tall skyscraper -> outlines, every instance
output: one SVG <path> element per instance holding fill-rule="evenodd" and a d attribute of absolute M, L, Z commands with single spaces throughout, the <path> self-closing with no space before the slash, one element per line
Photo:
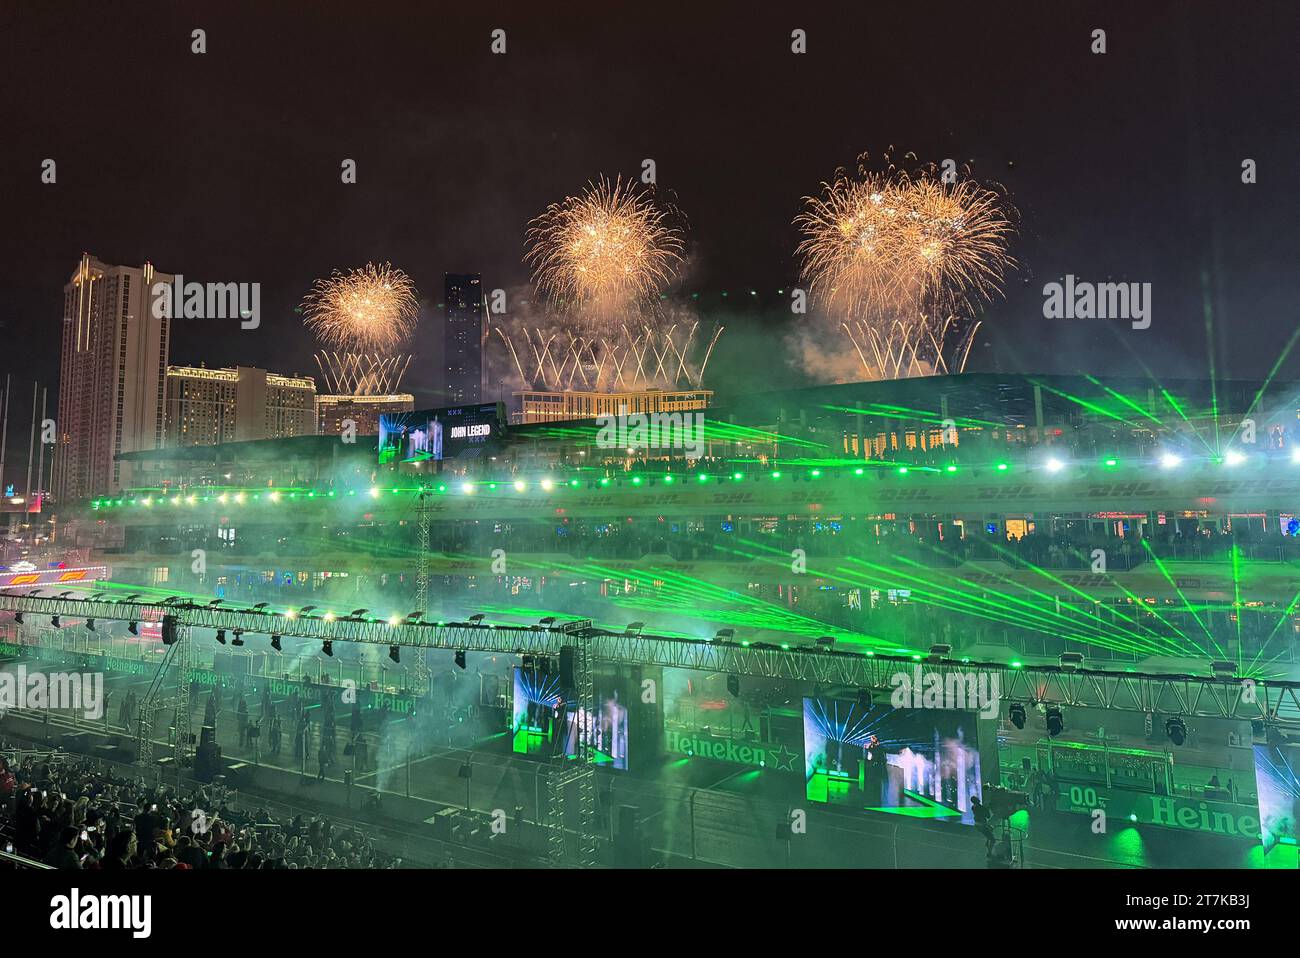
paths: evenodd
<path fill-rule="evenodd" d="M 455 405 L 481 402 L 482 389 L 484 297 L 480 274 L 449 274 L 445 275 L 445 386 L 450 404 Z"/>
<path fill-rule="evenodd" d="M 108 265 L 85 253 L 65 289 L 56 446 L 54 457 L 54 491 L 60 502 L 114 491 L 130 483 L 129 465 L 113 460 L 118 453 L 159 448 L 164 439 L 164 397 L 171 320 L 153 315 L 151 289 L 156 282 L 171 283 L 173 276 L 156 272 L 149 262 L 138 268 Z"/>

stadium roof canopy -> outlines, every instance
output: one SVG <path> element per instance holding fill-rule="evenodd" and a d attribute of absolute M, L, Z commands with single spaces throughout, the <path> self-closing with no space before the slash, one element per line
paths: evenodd
<path fill-rule="evenodd" d="M 759 427 L 816 416 L 854 414 L 889 419 L 930 419 L 985 420 L 1010 426 L 1035 424 L 1037 404 L 1041 403 L 1045 421 L 1149 425 L 1159 421 L 1177 424 L 1170 397 L 1186 417 L 1238 417 L 1252 412 L 1264 425 L 1268 415 L 1294 419 L 1300 398 L 1300 383 L 1292 381 L 1115 378 L 982 373 L 828 385 L 733 396 L 708 408 L 708 419 Z M 122 461 L 210 463 L 266 461 L 287 458 L 306 460 L 374 457 L 378 436 L 358 435 L 354 444 L 342 443 L 338 435 L 317 435 L 120 453 Z M 556 438 L 565 428 L 591 426 L 594 419 L 511 425 L 506 442 Z"/>

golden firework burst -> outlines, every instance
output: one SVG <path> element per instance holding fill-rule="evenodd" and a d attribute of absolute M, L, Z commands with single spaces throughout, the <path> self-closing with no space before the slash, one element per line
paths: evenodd
<path fill-rule="evenodd" d="M 398 347 L 407 341 L 415 330 L 418 305 L 415 287 L 407 274 L 387 263 L 380 265 L 367 263 L 365 267 L 344 273 L 335 270 L 328 279 L 318 279 L 304 301 L 305 325 L 317 334 L 322 343 L 338 349 L 359 352 L 383 352 Z"/>
<path fill-rule="evenodd" d="M 681 231 L 672 224 L 672 210 L 657 206 L 652 195 L 618 179 L 612 183 L 603 177 L 578 196 L 571 196 L 553 205 L 529 223 L 525 261 L 532 267 L 535 284 L 555 305 L 600 319 L 619 319 L 672 281 L 681 258 L 683 239 Z"/>
<path fill-rule="evenodd" d="M 794 221 L 804 235 L 797 251 L 802 260 L 801 276 L 824 305 L 854 320 L 911 321 L 970 309 L 976 299 L 989 299 L 1000 290 L 1005 274 L 1014 263 L 1006 251 L 1012 228 L 999 193 L 978 185 L 966 172 L 944 183 L 944 174 L 933 164 L 911 173 L 888 163 L 882 171 L 869 170 L 864 159 L 856 176 L 840 172 L 832 182 L 823 184 L 822 196 L 805 197 L 805 209 Z"/>

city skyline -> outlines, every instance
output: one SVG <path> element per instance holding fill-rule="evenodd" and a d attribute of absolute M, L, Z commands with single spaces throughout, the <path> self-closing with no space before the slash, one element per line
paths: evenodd
<path fill-rule="evenodd" d="M 559 872 L 580 892 L 634 873 L 691 875 L 873 870 L 873 918 L 988 869 L 988 908 L 1053 931 L 1081 870 L 1071 929 L 1266 931 L 1289 902 L 1250 874 L 1300 868 L 1300 319 L 1294 307 L 1300 102 L 1293 64 L 1300 6 L 1076 3 L 802 4 L 499 4 L 74 1 L 0 5 L 0 339 L 6 359 L 0 442 L 0 872 L 21 874 L 17 931 L 115 927 L 164 941 L 215 923 L 177 905 L 203 869 L 292 903 L 313 893 L 312 873 L 343 891 L 392 871 Z M 373 947 L 390 925 L 342 913 L 307 923 L 334 946 L 353 935 Z M 1022 869 L 1038 870 L 1037 891 L 1008 909 Z M 427 895 L 409 873 L 391 904 Z M 888 923 L 915 950 L 914 921 Z"/>
<path fill-rule="evenodd" d="M 1228 332 L 1246 322 L 1262 337 L 1284 336 L 1285 298 L 1264 276 L 1290 262 L 1288 250 L 1250 237 L 1283 233 L 1296 208 L 1283 174 L 1294 135 L 1243 132 L 1261 111 L 1292 112 L 1273 77 L 1269 45 L 1286 32 L 1281 11 L 1247 21 L 1209 18 L 1165 24 L 1159 9 L 1107 13 L 1112 48 L 1102 57 L 1089 52 L 1087 13 L 1020 13 L 1027 42 L 998 33 L 970 13 L 949 12 L 951 29 L 930 37 L 925 71 L 905 67 L 900 77 L 832 55 L 756 69 L 789 43 L 791 15 L 766 13 L 735 24 L 719 10 L 641 50 L 637 30 L 547 14 L 546 25 L 564 24 L 566 41 L 544 30 L 541 14 L 512 14 L 505 56 L 489 52 L 493 20 L 451 15 L 439 27 L 458 40 L 435 71 L 479 81 L 466 102 L 423 96 L 403 18 L 383 11 L 352 26 L 349 41 L 368 70 L 339 74 L 309 59 L 304 67 L 322 95 L 301 100 L 267 44 L 291 31 L 306 46 L 323 49 L 338 41 L 330 16 L 305 24 L 271 11 L 263 31 L 246 31 L 239 11 L 167 12 L 144 35 L 107 24 L 105 49 L 138 50 L 176 38 L 161 64 L 192 85 L 189 104 L 176 91 L 149 83 L 162 114 L 191 120 L 165 156 L 135 143 L 92 113 L 82 135 L 52 127 L 35 109 L 63 112 L 98 56 L 83 46 L 89 24 L 56 22 L 34 13 L 13 60 L 21 75 L 43 76 L 40 97 L 20 83 L 5 109 L 17 134 L 4 152 L 2 176 L 15 221 L 44 224 L 41 244 L 5 242 L 15 270 L 0 322 L 10 336 L 39 332 L 66 262 L 84 248 L 115 263 L 149 262 L 208 282 L 261 282 L 267 323 L 247 334 L 177 323 L 176 352 L 183 360 L 311 373 L 311 340 L 298 329 L 297 305 L 314 277 L 374 259 L 388 259 L 410 272 L 423 293 L 414 352 L 434 357 L 441 274 L 472 268 L 515 301 L 529 296 L 522 251 L 525 224 L 549 202 L 602 175 L 641 176 L 645 158 L 655 160 L 659 190 L 670 192 L 691 217 L 692 243 L 679 291 L 687 301 L 700 292 L 703 318 L 729 326 L 713 363 L 711 388 L 741 390 L 756 362 L 775 386 L 815 380 L 797 361 L 763 348 L 773 335 L 796 342 L 802 328 L 775 293 L 797 283 L 795 214 L 803 197 L 862 152 L 913 151 L 924 160 L 969 162 L 978 177 L 1004 184 L 1021 217 L 1007 296 L 988 305 L 970 368 L 1068 372 L 1100 361 L 1162 376 L 1209 369 L 1205 316 L 1210 315 L 1218 371 L 1263 376 L 1272 362 Z M 1160 316 L 1145 342 L 1122 337 L 1114 327 L 1043 320 L 1041 287 L 1066 275 L 1152 283 Z M 701 66 L 724 45 L 751 86 L 720 116 Z M 605 89 L 589 89 L 580 78 L 664 53 L 682 61 L 682 69 L 635 89 L 613 74 Z M 879 92 L 901 83 L 925 105 L 902 110 L 878 95 L 861 121 L 821 91 L 859 87 Z M 1106 112 L 1123 91 L 1141 88 L 1130 152 L 1112 148 Z M 1088 80 L 1065 97 L 1049 71 L 1033 91 L 1016 85 L 1025 72 L 1062 59 Z M 966 40 L 1001 50 L 1006 62 L 968 78 L 961 63 Z M 830 20 L 800 12 L 810 43 L 833 54 L 844 44 Z M 919 18 L 891 11 L 876 29 L 910 45 L 924 26 Z M 35 334 L 31 371 L 51 381 L 58 362 L 54 340 Z M 421 399 L 438 390 L 435 364 L 417 361 L 407 382 Z M 258 150 L 213 153 L 225 130 L 246 128 Z M 113 156 L 91 176 L 85 138 L 98 129 Z M 560 108 L 581 87 L 589 96 L 588 122 Z M 204 18 L 210 51 L 194 56 L 187 37 Z M 66 59 L 63 71 L 20 70 L 40 56 Z M 56 184 L 40 182 L 42 159 L 59 161 Z M 1258 163 L 1258 183 L 1241 183 L 1242 158 Z M 356 161 L 356 184 L 340 183 L 340 163 Z M 455 128 L 461 148 L 449 153 L 438 145 Z M 127 55 L 122 82 L 144 77 Z M 1049 102 L 1076 104 L 1060 116 L 1042 110 Z M 283 90 L 258 107 L 253 90 Z M 736 308 L 754 289 L 770 299 Z M 368 109 L 379 90 L 390 97 L 381 110 Z M 1257 41 L 1246 58 L 1233 38 Z M 120 187 L 111 201 L 92 184 Z"/>

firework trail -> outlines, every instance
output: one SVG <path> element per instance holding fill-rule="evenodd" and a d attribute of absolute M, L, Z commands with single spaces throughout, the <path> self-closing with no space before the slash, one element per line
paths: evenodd
<path fill-rule="evenodd" d="M 674 204 L 662 202 L 652 190 L 643 190 L 631 182 L 601 177 L 582 192 L 552 205 L 528 224 L 525 259 L 532 271 L 534 284 L 547 303 L 549 316 L 504 322 L 493 329 L 503 346 L 510 377 L 528 388 L 604 391 L 685 386 L 699 389 L 708 360 L 723 329 L 703 330 L 697 317 L 661 303 L 664 291 L 676 280 L 683 258 L 686 218 Z"/>
<path fill-rule="evenodd" d="M 599 323 L 625 320 L 672 282 L 682 258 L 683 231 L 673 223 L 679 214 L 675 208 L 657 206 L 652 193 L 640 191 L 631 183 L 617 179 L 612 183 L 602 177 L 579 196 L 571 196 L 553 205 L 529 223 L 525 261 L 532 269 L 535 286 L 550 300 L 553 307 L 574 314 L 574 318 Z"/>
<path fill-rule="evenodd" d="M 869 376 L 885 378 L 962 370 L 978 323 L 971 318 L 977 304 L 999 294 L 1007 271 L 1015 264 L 1006 251 L 1013 229 L 1000 194 L 976 183 L 965 169 L 948 182 L 934 164 L 909 171 L 887 160 L 882 170 L 872 170 L 863 156 L 855 175 L 840 171 L 818 196 L 804 198 L 805 210 L 794 220 L 803 237 L 797 251 L 802 261 L 801 275 L 815 298 L 837 318 Z"/>
<path fill-rule="evenodd" d="M 416 290 L 410 278 L 402 271 L 386 263 L 379 265 L 368 263 L 365 267 L 342 273 L 336 270 L 328 279 L 318 279 L 304 301 L 305 325 L 314 332 L 325 345 L 350 352 L 385 352 L 403 345 L 414 332 L 417 314 Z"/>
<path fill-rule="evenodd" d="M 323 350 L 314 354 L 323 382 L 331 395 L 387 396 L 396 394 L 413 357 L 408 354 L 383 355 L 371 353 L 345 353 Z"/>
<path fill-rule="evenodd" d="M 508 332 L 500 326 L 495 329 L 506 350 L 511 375 L 527 387 L 560 391 L 573 390 L 609 392 L 622 389 L 671 388 L 701 388 L 708 361 L 724 327 L 706 331 L 707 343 L 701 346 L 697 340 L 700 324 L 696 321 L 635 326 L 623 325 L 614 333 L 591 335 L 562 328 L 521 325 Z"/>

